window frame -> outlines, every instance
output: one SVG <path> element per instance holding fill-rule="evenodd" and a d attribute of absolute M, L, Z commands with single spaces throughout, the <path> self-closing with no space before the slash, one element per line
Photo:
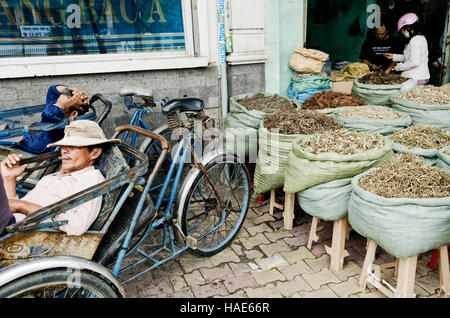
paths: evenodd
<path fill-rule="evenodd" d="M 0 79 L 68 75 L 136 71 L 204 67 L 208 65 L 209 59 L 208 55 L 209 49 L 207 28 L 201 27 L 207 25 L 207 0 L 194 0 L 195 6 L 188 0 L 181 0 L 186 46 L 186 50 L 181 52 L 173 51 L 167 51 L 132 53 L 93 54 L 77 55 L 0 58 Z"/>

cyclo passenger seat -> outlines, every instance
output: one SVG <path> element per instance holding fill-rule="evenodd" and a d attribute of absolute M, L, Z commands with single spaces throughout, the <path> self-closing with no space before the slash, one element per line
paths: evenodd
<path fill-rule="evenodd" d="M 195 98 L 177 98 L 179 99 L 174 99 L 170 100 L 162 106 L 162 113 L 164 114 L 168 114 L 176 111 L 183 112 L 201 112 L 204 108 L 204 103 L 201 99 Z"/>

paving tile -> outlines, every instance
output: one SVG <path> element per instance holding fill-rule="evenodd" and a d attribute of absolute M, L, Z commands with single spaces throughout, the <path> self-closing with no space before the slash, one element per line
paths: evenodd
<path fill-rule="evenodd" d="M 349 279 L 343 282 L 339 283 L 332 283 L 328 284 L 328 287 L 334 291 L 340 298 L 348 298 L 350 295 L 362 292 L 362 288 L 359 285 L 358 280 L 354 277 L 350 277 Z"/>
<path fill-rule="evenodd" d="M 284 282 L 278 282 L 275 287 L 276 291 L 281 293 L 282 296 L 287 297 L 291 297 L 292 295 L 301 291 L 312 291 L 311 287 L 302 277 L 298 276 L 293 279 L 289 279 L 288 281 Z"/>
<path fill-rule="evenodd" d="M 272 242 L 275 242 L 281 239 L 288 238 L 290 238 L 294 236 L 291 232 L 285 229 L 281 229 L 273 231 L 274 230 L 270 229 L 271 230 L 264 233 L 267 238 Z"/>
<path fill-rule="evenodd" d="M 222 280 L 229 276 L 230 276 L 234 275 L 231 269 L 228 265 L 229 264 L 222 264 L 224 265 L 217 266 L 213 268 L 203 268 L 199 269 L 200 272 L 207 283 L 210 283 L 217 280 Z"/>
<path fill-rule="evenodd" d="M 264 286 L 266 287 L 256 288 L 246 288 L 245 291 L 247 295 L 248 298 L 253 298 L 257 299 L 262 298 L 282 298 L 282 296 L 280 292 L 276 290 L 273 286 Z"/>
<path fill-rule="evenodd" d="M 258 287 L 258 283 L 256 281 L 250 273 L 242 273 L 242 274 L 235 276 L 231 276 L 224 280 L 224 284 L 227 289 L 230 293 L 234 293 L 236 290 L 249 287 Z"/>
<path fill-rule="evenodd" d="M 228 263 L 228 264 L 235 275 L 238 276 L 244 273 L 250 272 L 252 270 L 248 264 L 244 263 Z"/>
<path fill-rule="evenodd" d="M 263 223 L 256 226 L 248 227 L 247 226 L 247 230 L 250 235 L 250 236 L 254 236 L 259 233 L 270 232 L 274 231 L 267 225 L 268 224 Z"/>
<path fill-rule="evenodd" d="M 241 238 L 240 241 L 244 247 L 248 250 L 250 250 L 254 248 L 256 246 L 263 244 L 269 244 L 270 242 L 262 233 L 258 233 L 258 234 L 252 237 L 245 238 Z"/>
<path fill-rule="evenodd" d="M 212 283 L 199 286 L 192 286 L 191 289 L 193 293 L 196 298 L 206 298 L 218 295 L 223 296 L 228 294 L 227 290 L 222 282 L 214 282 Z"/>
<path fill-rule="evenodd" d="M 171 294 L 167 294 L 166 297 L 169 298 L 195 298 L 195 297 L 191 289 L 192 288 L 186 287 L 181 290 L 173 293 Z"/>
<path fill-rule="evenodd" d="M 299 236 L 295 236 L 291 238 L 285 238 L 284 240 L 289 246 L 294 247 L 306 246 L 308 242 L 308 234 L 300 234 Z"/>
<path fill-rule="evenodd" d="M 247 258 L 251 259 L 255 259 L 262 258 L 264 257 L 263 253 L 259 252 L 261 251 L 255 250 L 249 250 L 244 252 Z"/>
<path fill-rule="evenodd" d="M 268 213 L 264 213 L 263 215 L 258 216 L 254 216 L 250 218 L 250 222 L 254 225 L 259 225 L 257 224 L 263 223 L 275 221 L 275 218 Z"/>
<path fill-rule="evenodd" d="M 184 276 L 185 281 L 187 282 L 188 286 L 202 285 L 206 283 L 205 279 L 204 279 L 199 270 L 194 270 L 192 273 L 186 274 Z"/>
<path fill-rule="evenodd" d="M 313 254 L 304 246 L 303 246 L 291 251 L 285 252 L 281 252 L 281 255 L 291 264 L 293 264 L 299 261 L 307 259 L 313 259 L 315 258 Z"/>
<path fill-rule="evenodd" d="M 269 257 L 275 254 L 276 253 L 280 253 L 286 251 L 290 251 L 292 250 L 285 242 L 281 240 L 274 243 L 268 244 L 263 244 L 259 245 L 260 249 Z"/>
<path fill-rule="evenodd" d="M 272 269 L 268 271 L 263 271 L 257 272 L 255 271 L 251 272 L 251 274 L 258 284 L 263 286 L 264 285 L 270 282 L 279 281 L 284 281 L 287 279 L 276 269 Z"/>
<path fill-rule="evenodd" d="M 280 254 L 276 253 L 270 257 L 259 259 L 255 259 L 255 261 L 258 265 L 259 267 L 262 271 L 266 271 L 276 267 L 288 265 L 288 263 L 285 258 L 283 258 Z"/>
<path fill-rule="evenodd" d="M 319 289 L 315 289 L 312 291 L 302 291 L 298 293 L 302 298 L 339 298 L 339 296 L 335 293 L 327 286 L 323 286 Z"/>
<path fill-rule="evenodd" d="M 332 272 L 342 281 L 346 281 L 349 277 L 353 276 L 357 276 L 359 280 L 359 276 L 361 273 L 362 268 L 352 261 L 345 263 L 345 258 L 344 261 L 343 269 L 337 272 Z"/>
<path fill-rule="evenodd" d="M 166 276 L 166 278 L 156 282 L 152 282 L 151 284 L 142 284 L 138 286 L 138 289 L 140 297 L 144 298 L 151 297 L 156 297 L 161 295 L 170 294 L 174 292 L 174 291 L 170 282 L 168 278 Z"/>
<path fill-rule="evenodd" d="M 214 267 L 214 264 L 210 258 L 181 258 L 179 261 L 181 266 L 182 266 L 184 273 L 190 273 L 200 268 L 210 268 Z"/>
<path fill-rule="evenodd" d="M 175 292 L 178 292 L 182 290 L 187 287 L 187 283 L 186 282 L 182 276 L 175 275 L 168 275 L 169 279 Z"/>
<path fill-rule="evenodd" d="M 307 264 L 312 268 L 314 272 L 319 272 L 323 269 L 325 268 L 329 268 L 330 264 L 330 256 L 327 254 L 323 254 L 323 255 L 317 258 L 310 259 L 306 259 L 304 260 L 306 264 Z"/>
<path fill-rule="evenodd" d="M 239 256 L 244 255 L 243 248 L 241 245 L 235 244 L 233 244 L 230 246 L 236 254 L 237 255 Z"/>
<path fill-rule="evenodd" d="M 313 270 L 303 261 L 299 261 L 299 262 L 287 266 L 279 267 L 278 270 L 289 280 L 293 279 L 295 277 L 299 276 L 303 274 L 309 274 L 313 273 Z"/>
<path fill-rule="evenodd" d="M 341 281 L 327 268 L 325 268 L 318 272 L 310 274 L 304 274 L 302 275 L 303 277 L 309 285 L 311 285 L 313 289 L 318 289 L 323 285 L 331 283 L 338 283 Z"/>

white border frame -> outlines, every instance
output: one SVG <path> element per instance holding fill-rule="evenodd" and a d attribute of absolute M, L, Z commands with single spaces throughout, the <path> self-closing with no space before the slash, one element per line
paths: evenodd
<path fill-rule="evenodd" d="M 208 65 L 208 54 L 209 50 L 207 21 L 207 0 L 197 0 L 197 20 L 193 22 L 193 16 L 195 16 L 192 11 L 191 0 L 182 0 L 183 19 L 186 42 L 186 51 L 182 52 L 169 52 L 129 53 L 56 56 L 30 57 L 0 58 L 0 79 L 31 77 L 86 74 L 153 70 L 187 68 L 204 67 Z M 194 44 L 193 23 L 197 23 L 199 27 L 198 41 L 199 47 L 194 49 Z"/>

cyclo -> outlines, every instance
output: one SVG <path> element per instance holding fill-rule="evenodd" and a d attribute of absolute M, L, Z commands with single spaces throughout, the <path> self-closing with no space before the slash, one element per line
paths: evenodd
<path fill-rule="evenodd" d="M 166 103 L 162 108 L 162 113 L 168 117 L 169 128 L 181 136 L 177 149 L 172 152 L 172 161 L 158 194 L 149 195 L 152 184 L 170 150 L 169 142 L 159 134 L 131 125 L 117 127 L 113 139 L 125 132 L 137 133 L 149 140 L 158 140 L 162 150 L 154 166 L 149 170 L 148 158 L 145 154 L 122 142 L 102 155 L 98 167 L 107 179 L 103 182 L 40 210 L 17 223 L 7 227 L 8 234 L 0 238 L 0 292 L 0 297 L 125 297 L 122 285 L 159 266 L 187 250 L 199 256 L 212 256 L 227 247 L 238 233 L 244 221 L 248 210 L 251 192 L 249 175 L 245 165 L 236 154 L 217 147 L 200 157 L 195 150 L 200 140 L 193 134 L 195 123 L 206 124 L 209 119 L 203 112 L 203 103 L 193 99 L 177 99 Z M 101 195 L 102 205 L 99 215 L 88 231 L 80 236 L 68 236 L 57 228 L 67 221 L 48 221 L 51 217 Z M 59 164 L 58 151 L 25 159 L 24 162 L 37 162 L 38 166 L 30 169 L 36 170 Z M 157 245 L 142 244 L 150 234 L 159 240 Z M 133 268 L 133 276 L 122 281 L 121 276 Z M 179 119 L 180 112 L 186 114 L 189 122 L 183 123 Z M 184 168 L 190 168 L 186 176 L 181 181 Z M 189 157 L 194 157 L 193 163 L 189 164 Z"/>

